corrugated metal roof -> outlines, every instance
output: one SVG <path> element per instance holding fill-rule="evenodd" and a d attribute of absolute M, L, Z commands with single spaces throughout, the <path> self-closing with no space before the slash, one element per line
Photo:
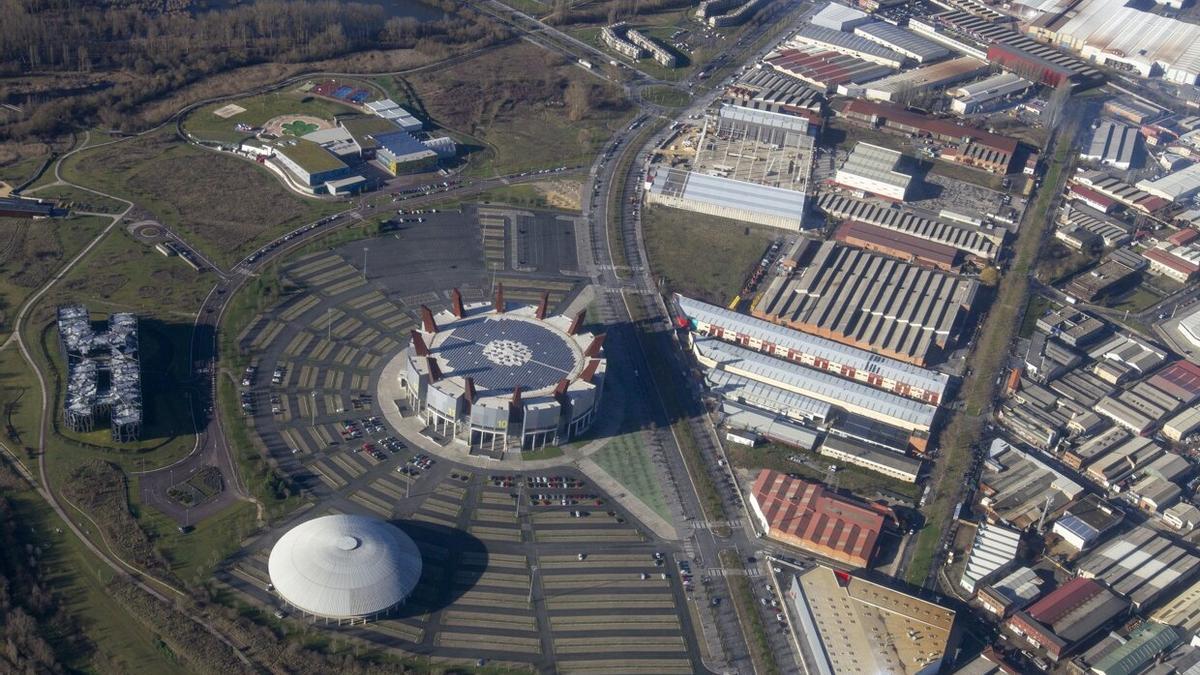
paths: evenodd
<path fill-rule="evenodd" d="M 876 21 L 855 27 L 855 33 L 882 43 L 886 47 L 893 49 L 903 54 L 910 55 L 920 61 L 930 61 L 950 56 L 950 51 L 946 48 L 916 34 L 894 25 L 881 21 Z"/>

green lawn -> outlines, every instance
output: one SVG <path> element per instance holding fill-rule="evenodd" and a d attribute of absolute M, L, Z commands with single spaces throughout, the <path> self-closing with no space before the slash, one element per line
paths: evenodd
<path fill-rule="evenodd" d="M 214 516 L 194 524 L 193 529 L 185 534 L 179 532 L 177 522 L 152 509 L 140 509 L 139 521 L 156 539 L 157 544 L 164 552 L 170 564 L 171 572 L 188 584 L 197 585 L 210 579 L 218 563 L 236 551 L 242 539 L 251 534 L 255 528 L 255 506 L 248 502 L 239 502 Z M 137 479 L 131 481 L 131 490 L 137 492 Z"/>
<path fill-rule="evenodd" d="M 109 219 L 101 217 L 74 217 L 61 220 L 37 221 L 30 219 L 0 218 L 0 342 L 7 338 L 18 309 L 34 290 L 46 282 L 59 267 L 75 255 L 108 224 Z"/>
<path fill-rule="evenodd" d="M 551 459 L 563 456 L 563 448 L 556 446 L 547 446 L 539 449 L 521 452 L 521 459 L 526 460 L 536 460 Z"/>
<path fill-rule="evenodd" d="M 329 120 L 340 114 L 355 113 L 357 109 L 299 91 L 294 86 L 283 90 L 241 99 L 227 100 L 201 107 L 189 114 L 183 124 L 184 130 L 199 139 L 204 140 L 233 143 L 253 137 L 253 134 L 237 131 L 235 127 L 241 122 L 257 128 L 274 117 L 287 114 L 308 115 Z M 246 111 L 224 119 L 213 113 L 231 103 L 244 107 Z M 369 83 L 358 83 L 367 88 L 378 89 Z"/>
<path fill-rule="evenodd" d="M 62 167 L 63 176 L 72 182 L 119 195 L 135 201 L 177 232 L 217 264 L 227 268 L 255 249 L 296 226 L 344 208 L 343 204 L 305 198 L 292 193 L 282 186 L 274 175 L 253 163 L 191 146 L 163 133 L 106 146 L 72 156 Z"/>
<path fill-rule="evenodd" d="M 739 294 L 749 273 L 766 250 L 771 240 L 782 235 L 782 231 L 712 216 L 657 205 L 644 207 L 642 221 L 647 253 L 655 273 L 666 278 L 668 287 L 683 294 L 724 306 Z"/>
<path fill-rule="evenodd" d="M 591 458 L 615 479 L 664 518 L 670 518 L 656 474 L 647 450 L 640 442 L 635 434 L 626 434 L 612 439 L 606 446 L 593 454 Z"/>

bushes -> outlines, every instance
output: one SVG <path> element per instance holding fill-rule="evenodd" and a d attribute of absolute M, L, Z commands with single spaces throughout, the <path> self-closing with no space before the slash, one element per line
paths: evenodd
<path fill-rule="evenodd" d="M 170 574 L 168 565 L 129 510 L 125 475 L 117 466 L 99 459 L 93 459 L 75 469 L 63 486 L 61 493 L 76 506 L 88 514 L 102 529 L 106 541 L 116 549 L 116 553 L 128 562 L 145 570 L 159 578 L 167 578 Z"/>

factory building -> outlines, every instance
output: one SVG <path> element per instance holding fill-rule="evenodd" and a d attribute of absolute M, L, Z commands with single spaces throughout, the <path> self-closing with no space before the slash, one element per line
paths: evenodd
<path fill-rule="evenodd" d="M 1167 241 L 1161 241 L 1156 245 L 1143 251 L 1143 256 L 1148 262 L 1152 273 L 1162 275 L 1180 283 L 1189 283 L 1196 278 L 1200 270 L 1200 245 L 1194 244 L 1180 246 L 1174 245 Z"/>
<path fill-rule="evenodd" d="M 940 89 L 972 78 L 986 71 L 987 67 L 984 62 L 972 57 L 964 56 L 904 71 L 861 85 L 844 85 L 838 87 L 838 94 L 864 97 L 870 100 L 896 102 Z"/>
<path fill-rule="evenodd" d="M 940 672 L 945 661 L 958 651 L 959 637 L 955 611 L 908 594 L 823 565 L 816 565 L 794 576 L 786 592 L 795 639 L 805 646 L 805 654 L 812 654 L 814 675 L 831 675 L 835 673 L 893 673 L 899 675 L 921 675 Z"/>
<path fill-rule="evenodd" d="M 774 70 L 807 84 L 822 93 L 827 94 L 842 85 L 858 85 L 882 78 L 893 73 L 893 68 L 814 45 L 788 46 L 764 58 L 763 63 Z"/>
<path fill-rule="evenodd" d="M 1006 174 L 1010 172 L 1012 161 L 1018 149 L 1018 143 L 1015 139 L 964 126 L 950 121 L 933 118 L 893 105 L 861 100 L 850 100 L 843 105 L 838 113 L 850 122 L 902 136 L 930 138 L 943 144 L 939 156 L 943 160 L 962 164 L 994 174 Z"/>
<path fill-rule="evenodd" d="M 1060 221 L 1098 237 L 1105 248 L 1113 248 L 1122 246 L 1130 241 L 1132 237 L 1132 230 L 1128 225 L 1118 220 L 1107 218 L 1102 214 L 1086 206 L 1067 204 L 1060 213 Z"/>
<path fill-rule="evenodd" d="M 979 81 L 946 91 L 951 98 L 950 109 L 960 115 L 968 115 L 989 112 L 999 109 L 1007 102 L 1024 95 L 1034 85 L 1030 81 L 1011 73 L 1002 72 Z"/>
<path fill-rule="evenodd" d="M 660 166 L 651 170 L 646 202 L 732 219 L 744 221 L 795 231 L 802 229 L 806 195 L 801 191 L 759 184 L 670 167 Z"/>
<path fill-rule="evenodd" d="M 980 504 L 987 512 L 989 521 L 1002 523 L 1022 531 L 1046 520 L 1049 515 L 1058 511 L 1084 493 L 1082 486 L 1035 457 L 1000 439 L 993 439 L 978 486 L 981 496 Z"/>
<path fill-rule="evenodd" d="M 728 429 L 737 430 L 750 434 L 756 438 L 763 438 L 771 442 L 810 451 L 817 446 L 819 436 L 816 431 L 751 405 L 745 405 L 729 399 L 723 399 L 720 406 L 721 424 Z"/>
<path fill-rule="evenodd" d="M 921 366 L 925 365 L 956 345 L 978 291 L 977 282 L 905 263 L 880 255 L 830 242 L 822 242 L 808 265 L 791 274 L 774 277 L 754 306 L 752 313 L 756 317 Z"/>
<path fill-rule="evenodd" d="M 871 445 L 846 438 L 829 435 L 819 450 L 819 454 L 845 463 L 855 465 L 903 482 L 916 483 L 921 471 L 923 461 L 898 453 L 881 449 Z"/>
<path fill-rule="evenodd" d="M 928 432 L 936 418 L 938 408 L 860 384 L 712 338 L 700 338 L 693 341 L 693 351 L 698 363 L 706 368 L 725 371 L 731 374 L 826 403 L 854 414 L 862 415 L 888 425 L 914 432 Z"/>
<path fill-rule="evenodd" d="M 1002 526 L 988 524 L 984 522 L 978 524 L 971 548 L 968 553 L 958 585 L 968 594 L 975 594 L 980 581 L 1007 567 L 1016 560 L 1020 546 L 1020 533 Z"/>
<path fill-rule="evenodd" d="M 1171 202 L 1179 202 L 1192 199 L 1200 192 L 1200 164 L 1194 164 L 1164 176 L 1156 180 L 1145 179 L 1138 182 L 1136 187 L 1153 195 Z"/>
<path fill-rule="evenodd" d="M 1079 173 L 1072 179 L 1072 183 L 1085 186 L 1091 190 L 1128 208 L 1146 215 L 1154 216 L 1170 206 L 1170 201 L 1161 197 L 1153 195 L 1122 180 L 1099 171 L 1085 171 Z M 1097 205 L 1088 204 L 1106 213 L 1112 209 Z"/>
<path fill-rule="evenodd" d="M 822 485 L 793 478 L 780 472 L 763 468 L 757 476 L 750 493 L 750 508 L 767 537 L 855 568 L 869 567 L 886 522 L 894 517 L 886 506 L 858 502 L 827 491 Z"/>
<path fill-rule="evenodd" d="M 844 163 L 837 171 L 834 179 L 838 184 L 861 193 L 869 193 L 899 202 L 905 201 L 912 181 L 912 176 L 908 169 L 908 164 L 901 152 L 859 141 L 850 152 Z"/>
<path fill-rule="evenodd" d="M 1113 539 L 1081 560 L 1078 565 L 1077 573 L 1081 579 L 1104 581 L 1114 591 L 1128 599 L 1135 609 L 1152 606 L 1169 596 L 1171 592 L 1200 572 L 1200 557 L 1190 551 L 1148 525 L 1142 525 L 1131 531 Z"/>
<path fill-rule="evenodd" d="M 1055 521 L 1051 531 L 1062 539 L 1067 544 L 1077 551 L 1083 551 L 1093 546 L 1124 520 L 1124 512 L 1096 495 L 1087 494 L 1067 507 L 1062 516 Z"/>
<path fill-rule="evenodd" d="M 121 443 L 133 442 L 140 436 L 143 420 L 143 407 L 139 351 L 139 327 L 136 315 L 128 313 L 114 313 L 109 316 L 107 329 L 100 332 L 94 330 L 87 307 L 77 304 L 58 306 L 57 323 L 60 350 L 67 367 L 63 413 L 64 426 L 76 432 L 90 432 L 95 429 L 98 418 L 105 416 L 109 419 L 112 440 Z"/>
<path fill-rule="evenodd" d="M 839 225 L 832 238 L 841 243 L 869 251 L 881 253 L 911 263 L 934 268 L 945 271 L 952 271 L 959 266 L 959 252 L 955 248 L 860 222 L 847 221 Z"/>
<path fill-rule="evenodd" d="M 986 611 L 1001 619 L 1008 617 L 1012 613 L 1025 607 L 1040 596 L 1044 582 L 1035 571 L 1027 567 L 1020 567 L 998 580 L 977 586 L 974 600 Z M 995 675 L 1016 675 L 1015 671 L 1011 674 L 995 671 Z M 994 675 L 991 673 L 983 674 L 979 675 Z"/>
<path fill-rule="evenodd" d="M 1005 234 L 1003 230 L 990 231 L 960 223 L 941 221 L 922 215 L 905 208 L 894 208 L 886 203 L 860 198 L 837 192 L 824 192 L 819 195 L 815 203 L 816 208 L 831 217 L 869 225 L 899 234 L 917 238 L 943 246 L 951 247 L 982 261 L 991 261 L 997 256 L 1003 244 Z"/>
<path fill-rule="evenodd" d="M 1181 318 L 1178 325 L 1179 334 L 1189 343 L 1196 347 L 1200 347 L 1200 305 L 1195 310 Z"/>
<path fill-rule="evenodd" d="M 846 55 L 868 62 L 894 69 L 900 69 L 905 64 L 905 57 L 899 53 L 860 36 L 809 24 L 801 26 L 785 44 L 784 48 L 814 47 Z"/>
<path fill-rule="evenodd" d="M 843 31 L 853 31 L 856 27 L 874 21 L 867 13 L 855 8 L 833 2 L 828 2 L 809 19 L 811 24 L 832 30 Z"/>
<path fill-rule="evenodd" d="M 950 50 L 921 36 L 889 23 L 881 21 L 875 21 L 857 26 L 853 30 L 854 34 L 897 53 L 918 64 L 928 63 L 946 58 L 951 54 Z"/>
<path fill-rule="evenodd" d="M 1101 264 L 1072 278 L 1064 288 L 1068 295 L 1083 302 L 1092 303 L 1102 296 L 1135 276 L 1137 269 L 1114 259 L 1105 259 Z M 1075 229 L 1074 238 L 1082 245 L 1080 250 L 1095 251 L 1101 243 L 1100 239 L 1081 229 Z M 1072 231 L 1057 230 L 1055 237 L 1072 243 Z M 1092 238 L 1090 245 L 1087 236 Z"/>
<path fill-rule="evenodd" d="M 1102 337 L 1108 330 L 1107 324 L 1085 312 L 1068 307 L 1064 307 L 1039 317 L 1036 322 L 1037 329 L 1057 338 L 1072 347 L 1080 347 L 1088 344 Z"/>
<path fill-rule="evenodd" d="M 735 82 L 726 88 L 724 102 L 732 105 L 804 117 L 809 122 L 809 134 L 815 136 L 823 120 L 820 115 L 824 102 L 824 97 L 818 92 L 793 78 L 764 67 L 756 67 L 747 71 Z"/>
<path fill-rule="evenodd" d="M 1087 148 L 1079 153 L 1082 159 L 1096 162 L 1122 170 L 1127 170 L 1131 167 L 1139 136 L 1137 128 L 1121 124 L 1105 118 L 1098 125 Z M 1139 188 L 1146 189 L 1139 184 Z"/>
<path fill-rule="evenodd" d="M 1187 361 L 1176 361 L 1154 374 L 1146 383 L 1165 393 L 1183 405 L 1188 406 L 1200 399 L 1200 366 Z"/>
<path fill-rule="evenodd" d="M 1114 334 L 1101 343 L 1090 348 L 1088 354 L 1094 361 L 1105 362 L 1117 366 L 1120 379 L 1135 379 L 1144 375 L 1164 364 L 1168 354 L 1162 349 L 1139 338 L 1122 334 Z M 1122 384 L 1118 380 L 1112 378 L 1108 380 L 1114 384 Z"/>
<path fill-rule="evenodd" d="M 1200 408 L 1189 407 L 1168 420 L 1163 427 L 1163 435 L 1172 441 L 1179 443 L 1196 433 L 1200 428 Z"/>
<path fill-rule="evenodd" d="M 834 341 L 783 327 L 767 321 L 676 294 L 673 299 L 695 333 L 724 340 L 881 390 L 935 406 L 943 402 L 949 383 L 947 375 L 888 358 Z"/>
<path fill-rule="evenodd" d="M 302 138 L 290 140 L 283 144 L 274 146 L 274 160 L 280 164 L 298 181 L 305 187 L 316 190 L 327 183 L 347 177 L 351 172 L 350 167 L 339 157 L 314 142 Z"/>
<path fill-rule="evenodd" d="M 1125 600 L 1092 579 L 1075 578 L 1046 595 L 1025 610 L 1016 611 L 1005 624 L 1005 628 L 1021 638 L 1056 662 L 1071 655 L 1079 645 L 1125 616 L 1129 606 Z"/>

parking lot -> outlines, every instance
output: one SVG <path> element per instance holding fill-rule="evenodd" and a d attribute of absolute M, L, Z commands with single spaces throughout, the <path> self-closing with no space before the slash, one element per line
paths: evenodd
<path fill-rule="evenodd" d="M 571 272 L 577 263 L 574 221 L 552 214 L 467 207 L 463 212 L 410 214 L 383 236 L 304 256 L 282 267 L 283 300 L 254 320 L 237 340 L 252 364 L 239 381 L 244 411 L 264 446 L 312 505 L 240 551 L 226 564 L 223 581 L 266 611 L 287 611 L 267 587 L 266 563 L 271 545 L 291 524 L 324 514 L 353 513 L 376 516 L 398 524 L 418 543 L 425 564 L 421 582 L 411 599 L 390 617 L 367 625 L 330 629 L 401 653 L 431 656 L 440 662 L 556 665 L 561 672 L 612 672 L 689 673 L 700 667 L 687 604 L 707 602 L 688 572 L 686 585 L 676 564 L 687 552 L 655 540 L 651 531 L 580 473 L 566 468 L 522 475 L 496 473 L 425 454 L 385 422 L 374 393 L 383 365 L 405 345 L 421 305 L 446 306 L 451 288 L 459 288 L 468 302 L 490 299 L 492 283 L 502 283 L 509 302 L 536 302 L 549 291 L 551 306 L 565 306 L 585 283 Z"/>
<path fill-rule="evenodd" d="M 691 565 L 679 550 L 652 541 L 635 520 L 573 470 L 521 475 L 473 472 L 435 460 L 417 462 L 402 451 L 360 474 L 316 507 L 296 517 L 297 521 L 331 513 L 357 513 L 387 518 L 411 535 L 423 554 L 423 576 L 413 597 L 389 617 L 366 625 L 335 629 L 374 644 L 411 654 L 430 654 L 455 662 L 529 663 L 542 668 L 554 662 L 560 672 L 691 673 L 697 668 L 697 648 L 691 635 L 689 603 L 696 604 Z M 266 566 L 271 544 L 290 523 L 281 525 L 240 552 L 230 563 L 222 580 L 266 611 L 289 611 L 269 589 Z"/>

